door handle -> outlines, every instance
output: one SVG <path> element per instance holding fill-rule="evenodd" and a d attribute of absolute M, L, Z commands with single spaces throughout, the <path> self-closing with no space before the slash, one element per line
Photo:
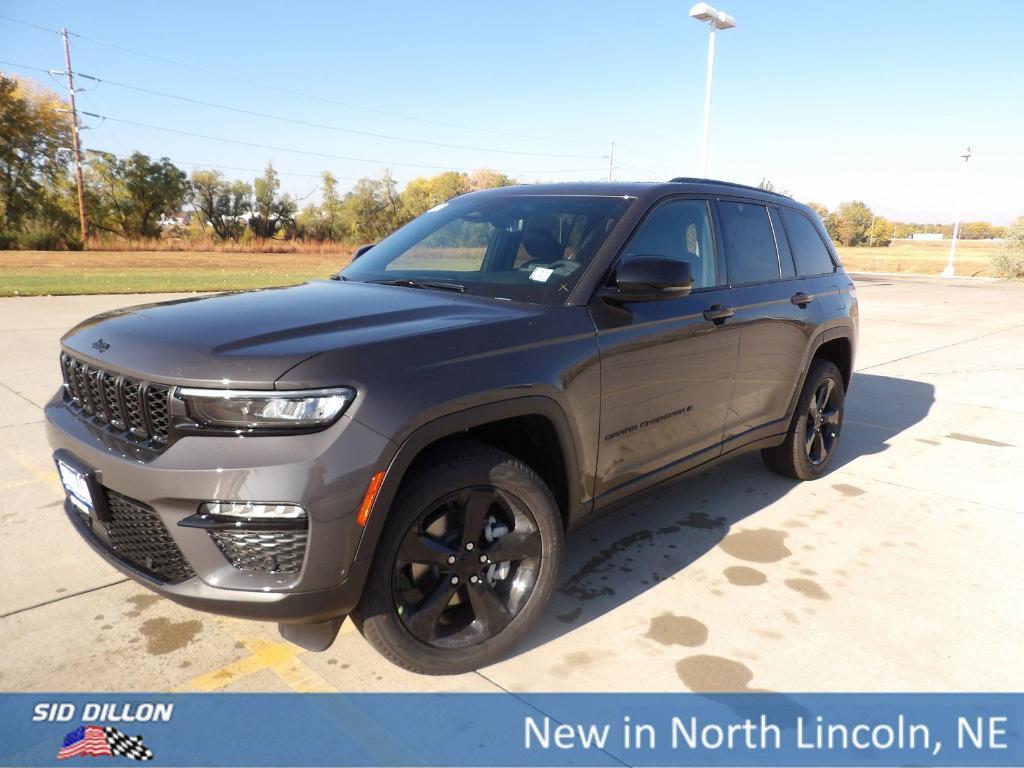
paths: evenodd
<path fill-rule="evenodd" d="M 816 298 L 814 294 L 807 294 L 803 292 L 798 292 L 792 296 L 791 303 L 800 307 L 804 307 Z"/>
<path fill-rule="evenodd" d="M 724 306 L 720 304 L 714 304 L 706 309 L 703 313 L 704 319 L 720 325 L 727 319 L 735 315 L 735 308 Z"/>

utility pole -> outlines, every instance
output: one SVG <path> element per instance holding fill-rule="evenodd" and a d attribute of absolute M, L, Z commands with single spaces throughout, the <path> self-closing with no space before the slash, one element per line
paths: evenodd
<path fill-rule="evenodd" d="M 961 182 L 957 197 L 957 208 L 952 237 L 952 241 L 947 264 L 944 270 L 941 274 L 942 277 L 951 278 L 955 276 L 955 269 L 954 265 L 957 243 L 960 231 L 963 205 L 963 199 L 965 192 L 967 173 L 967 164 L 972 155 L 970 146 L 968 146 L 960 156 L 964 162 L 961 178 Z"/>
<path fill-rule="evenodd" d="M 88 230 L 85 207 L 81 149 L 79 134 L 79 123 L 75 100 L 75 93 L 69 45 L 68 32 L 66 28 L 62 28 L 61 33 L 63 44 L 66 70 L 67 86 L 72 122 L 72 143 L 80 221 L 80 229 L 83 248 L 85 247 Z"/>
<path fill-rule="evenodd" d="M 608 180 L 610 183 L 613 179 L 614 159 L 614 141 L 612 141 L 610 147 L 609 161 L 608 172 Z"/>

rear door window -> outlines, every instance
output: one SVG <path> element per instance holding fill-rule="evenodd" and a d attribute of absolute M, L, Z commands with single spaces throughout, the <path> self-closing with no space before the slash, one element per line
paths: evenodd
<path fill-rule="evenodd" d="M 835 268 L 828 249 L 815 227 L 805 215 L 792 209 L 782 208 L 782 216 L 789 239 L 798 273 L 802 276 L 816 275 L 833 272 Z"/>
<path fill-rule="evenodd" d="M 766 206 L 752 203 L 729 201 L 718 201 L 718 208 L 724 243 L 730 284 L 734 285 L 767 282 L 780 279 L 781 275 L 778 253 Z"/>

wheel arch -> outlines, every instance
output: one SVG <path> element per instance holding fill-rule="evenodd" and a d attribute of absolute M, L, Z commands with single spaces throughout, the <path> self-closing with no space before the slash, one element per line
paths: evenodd
<path fill-rule="evenodd" d="M 564 528 L 570 527 L 586 513 L 586 506 L 581 501 L 585 491 L 575 440 L 566 415 L 558 403 L 546 396 L 525 396 L 478 406 L 456 412 L 428 421 L 417 428 L 403 441 L 386 469 L 383 481 L 371 510 L 357 550 L 356 561 L 369 560 L 373 556 L 391 504 L 404 479 L 417 460 L 434 448 L 456 438 L 466 438 L 502 449 L 529 464 L 549 485 L 558 502 Z M 532 430 L 538 430 L 542 434 L 534 436 Z"/>
<path fill-rule="evenodd" d="M 791 396 L 787 417 L 792 419 L 798 401 L 815 359 L 825 359 L 835 363 L 843 378 L 844 390 L 848 392 L 852 381 L 854 353 L 854 339 L 852 329 L 845 326 L 838 326 L 822 332 L 816 336 L 808 348 L 802 372 L 797 378 L 795 388 Z"/>

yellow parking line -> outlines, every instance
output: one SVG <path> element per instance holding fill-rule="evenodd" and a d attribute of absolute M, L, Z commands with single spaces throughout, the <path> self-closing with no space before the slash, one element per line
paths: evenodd
<path fill-rule="evenodd" d="M 172 689 L 172 692 L 194 691 L 201 692 L 211 692 L 225 687 L 237 680 L 255 673 L 265 668 L 263 661 L 255 656 L 248 656 L 216 670 L 200 676 Z"/>
<path fill-rule="evenodd" d="M 243 644 L 250 654 L 223 667 L 190 680 L 171 690 L 209 692 L 225 688 L 238 680 L 266 669 L 277 675 L 288 687 L 297 692 L 337 692 L 336 688 L 302 662 L 299 656 L 304 650 L 286 641 L 272 642 L 250 636 L 237 636 L 225 621 L 225 628 Z M 348 628 L 348 621 L 342 630 Z M 346 633 L 353 631 L 349 627 Z"/>
<path fill-rule="evenodd" d="M 55 470 L 46 471 L 40 468 L 32 457 L 19 449 L 13 449 L 0 446 L 0 449 L 24 470 L 31 474 L 35 481 L 48 483 L 59 489 L 63 489 Z"/>

